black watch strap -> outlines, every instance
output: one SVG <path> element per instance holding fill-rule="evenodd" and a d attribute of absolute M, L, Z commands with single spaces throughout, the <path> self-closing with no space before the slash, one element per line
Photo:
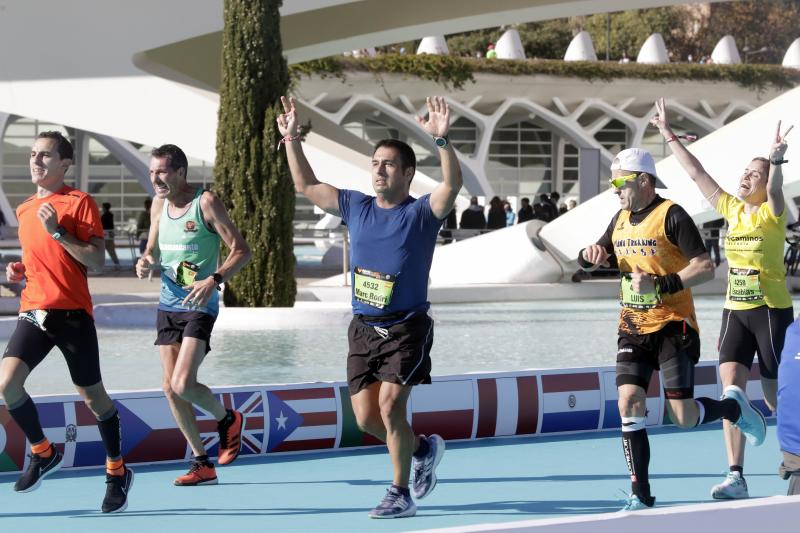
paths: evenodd
<path fill-rule="evenodd" d="M 212 278 L 216 284 L 217 290 L 221 290 L 221 284 L 223 283 L 223 279 L 222 275 L 217 272 L 215 272 L 212 276 Z"/>
<path fill-rule="evenodd" d="M 790 161 L 786 159 L 770 159 L 770 163 L 773 165 L 781 165 Z"/>

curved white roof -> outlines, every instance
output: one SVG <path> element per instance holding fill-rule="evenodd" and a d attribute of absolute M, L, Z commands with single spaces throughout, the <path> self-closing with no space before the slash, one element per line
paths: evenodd
<path fill-rule="evenodd" d="M 507 30 L 498 40 L 495 46 L 498 59 L 525 59 L 525 54 L 518 31 L 512 28 Z"/>
<path fill-rule="evenodd" d="M 783 67 L 795 68 L 800 69 L 800 37 L 795 39 L 787 50 L 784 56 L 782 63 Z"/>

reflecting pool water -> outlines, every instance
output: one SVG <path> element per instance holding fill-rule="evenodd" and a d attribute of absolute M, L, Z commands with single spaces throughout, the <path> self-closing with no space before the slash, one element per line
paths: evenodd
<path fill-rule="evenodd" d="M 480 304 L 437 305 L 431 310 L 435 320 L 435 339 L 432 354 L 434 376 L 482 371 L 510 371 L 528 368 L 551 368 L 613 364 L 616 351 L 616 327 L 619 305 L 613 300 L 571 300 Z M 219 331 L 213 334 L 211 351 L 201 369 L 201 380 L 212 385 L 232 385 L 330 380 L 343 380 L 347 347 L 345 328 L 310 328 L 303 330 L 251 332 L 247 333 Z M 104 381 L 110 390 L 124 390 L 160 387 L 161 367 L 154 341 L 155 330 L 100 329 L 99 334 Z M 29 380 L 29 392 L 36 394 L 73 392 L 63 360 L 55 349 Z M 702 359 L 716 359 L 716 344 L 721 322 L 722 296 L 697 297 L 696 304 L 701 329 Z"/>

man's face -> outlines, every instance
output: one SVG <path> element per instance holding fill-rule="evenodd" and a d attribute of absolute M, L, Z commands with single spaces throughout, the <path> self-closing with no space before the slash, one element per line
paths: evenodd
<path fill-rule="evenodd" d="M 739 183 L 739 187 L 737 191 L 737 196 L 745 200 L 749 198 L 756 199 L 761 195 L 766 193 L 769 167 L 767 163 L 759 160 L 752 160 L 744 171 Z"/>
<path fill-rule="evenodd" d="M 71 159 L 61 159 L 57 149 L 58 143 L 57 139 L 43 138 L 37 138 L 31 150 L 30 159 L 30 167 L 31 179 L 34 184 L 38 186 L 45 186 L 62 181 L 71 163 Z"/>
<path fill-rule="evenodd" d="M 413 168 L 402 169 L 402 164 L 399 153 L 395 148 L 383 146 L 375 151 L 372 160 L 372 181 L 375 192 L 379 194 L 394 193 L 409 189 Z"/>
<path fill-rule="evenodd" d="M 149 176 L 154 189 L 155 195 L 159 198 L 172 198 L 179 190 L 179 185 L 184 178 L 183 174 L 185 169 L 174 170 L 170 165 L 170 156 L 166 157 L 152 157 L 149 166 Z"/>
<path fill-rule="evenodd" d="M 612 187 L 615 193 L 619 198 L 620 204 L 620 208 L 624 210 L 633 210 L 638 207 L 638 201 L 641 195 L 640 190 L 640 177 L 639 173 L 618 169 L 612 171 L 611 178 L 613 179 L 630 175 L 635 174 L 635 178 L 626 181 L 619 187 Z"/>

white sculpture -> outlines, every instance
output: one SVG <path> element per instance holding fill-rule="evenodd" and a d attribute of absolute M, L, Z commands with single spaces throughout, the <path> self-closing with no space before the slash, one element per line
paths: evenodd
<path fill-rule="evenodd" d="M 525 54 L 519 34 L 516 29 L 508 29 L 497 42 L 495 48 L 498 59 L 525 59 Z"/>
<path fill-rule="evenodd" d="M 734 38 L 730 35 L 726 35 L 717 43 L 711 55 L 712 61 L 717 64 L 741 64 L 741 59 Z"/>
<path fill-rule="evenodd" d="M 658 64 L 665 64 L 670 62 L 663 36 L 659 33 L 652 33 L 644 43 L 641 48 L 638 55 L 637 60 L 638 63 Z"/>
<path fill-rule="evenodd" d="M 800 69 L 800 38 L 796 38 L 787 50 L 782 62 L 782 66 L 790 68 Z"/>
<path fill-rule="evenodd" d="M 422 39 L 416 53 L 418 54 L 449 55 L 449 50 L 447 44 L 443 36 L 430 36 Z"/>
<path fill-rule="evenodd" d="M 565 61 L 596 61 L 597 57 L 590 34 L 586 31 L 582 31 L 574 36 L 567 49 L 564 58 Z"/>

